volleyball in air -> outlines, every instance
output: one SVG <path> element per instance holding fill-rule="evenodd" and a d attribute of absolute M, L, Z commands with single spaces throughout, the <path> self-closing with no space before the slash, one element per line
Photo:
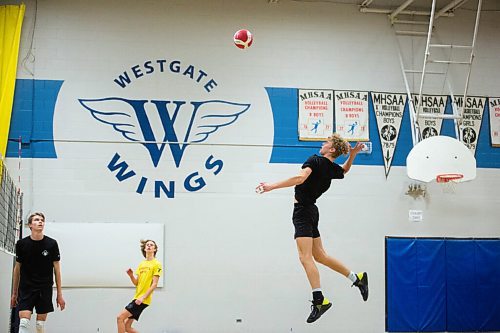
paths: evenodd
<path fill-rule="evenodd" d="M 250 31 L 249 31 L 245 29 L 243 29 L 236 31 L 236 32 L 233 39 L 236 46 L 241 49 L 245 49 L 251 46 L 253 41 L 253 37 Z"/>

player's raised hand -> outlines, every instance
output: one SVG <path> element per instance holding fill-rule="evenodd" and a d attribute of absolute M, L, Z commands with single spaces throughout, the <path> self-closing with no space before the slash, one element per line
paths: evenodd
<path fill-rule="evenodd" d="M 365 144 L 361 142 L 357 142 L 355 146 L 350 148 L 350 153 L 352 153 L 356 154 L 360 152 L 365 146 Z"/>

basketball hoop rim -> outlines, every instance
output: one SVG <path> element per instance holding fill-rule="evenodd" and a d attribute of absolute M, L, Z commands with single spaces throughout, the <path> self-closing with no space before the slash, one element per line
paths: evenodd
<path fill-rule="evenodd" d="M 446 174 L 441 174 L 436 176 L 436 182 L 439 183 L 447 183 L 451 181 L 453 182 L 459 180 L 463 178 L 464 176 L 463 174 L 453 173 L 448 173 Z"/>

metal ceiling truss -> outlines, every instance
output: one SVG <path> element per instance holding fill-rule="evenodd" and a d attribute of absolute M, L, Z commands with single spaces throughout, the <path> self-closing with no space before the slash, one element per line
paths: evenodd
<path fill-rule="evenodd" d="M 368 7 L 372 4 L 373 0 L 364 0 L 360 6 L 360 11 L 367 13 L 376 13 L 387 14 L 389 21 L 395 32 L 399 50 L 399 60 L 410 108 L 410 116 L 412 124 L 412 134 L 413 144 L 415 145 L 422 140 L 419 122 L 423 119 L 436 118 L 454 120 L 456 138 L 461 140 L 461 134 L 460 127 L 463 117 L 463 109 L 467 96 L 472 64 L 474 59 L 474 51 L 482 3 L 482 0 L 478 0 L 477 10 L 472 40 L 471 45 L 464 45 L 442 44 L 432 43 L 432 37 L 435 21 L 441 17 L 450 17 L 454 16 L 454 11 L 469 0 L 453 0 L 446 5 L 439 9 L 436 9 L 436 0 L 428 0 L 432 2 L 430 11 L 420 10 L 421 11 L 407 9 L 416 0 L 406 0 L 400 6 L 395 9 L 374 8 Z M 442 114 L 426 113 L 422 111 L 423 107 L 422 99 L 426 75 L 444 75 L 450 94 L 453 114 Z M 426 37 L 426 42 L 423 60 L 422 69 L 410 69 L 405 67 L 402 45 L 399 40 L 402 36 L 413 38 L 418 37 Z M 445 71 L 434 71 L 428 70 L 428 63 L 463 66 L 466 72 L 465 85 L 463 95 L 463 102 L 461 108 L 456 104 L 450 81 Z M 470 54 L 468 59 L 463 61 L 442 60 L 430 59 L 431 51 L 437 49 L 456 49 L 469 50 Z M 417 106 L 415 107 L 408 81 L 408 76 L 412 75 L 420 75 L 420 82 L 418 92 Z M 398 27 L 407 25 L 420 26 L 427 26 L 427 31 L 422 30 L 408 30 L 398 29 Z M 426 20 L 414 20 L 415 16 L 424 16 L 429 18 Z M 402 16 L 411 16 L 411 19 L 400 18 Z"/>
<path fill-rule="evenodd" d="M 425 10 L 416 10 L 406 9 L 416 0 L 406 0 L 405 2 L 395 9 L 391 9 L 380 7 L 370 7 L 375 0 L 364 0 L 359 6 L 361 12 L 366 13 L 373 13 L 388 14 L 392 20 L 396 18 L 399 14 L 403 15 L 424 16 L 430 16 L 430 12 Z M 436 13 L 435 18 L 445 16 L 447 17 L 454 16 L 454 11 L 469 0 L 452 0 L 449 4 L 443 7 Z"/>

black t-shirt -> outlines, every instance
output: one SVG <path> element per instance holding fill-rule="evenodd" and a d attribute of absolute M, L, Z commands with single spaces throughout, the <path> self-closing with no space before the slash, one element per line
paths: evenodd
<path fill-rule="evenodd" d="M 19 240 L 16 244 L 16 261 L 21 263 L 20 274 L 20 288 L 28 287 L 32 288 L 51 287 L 53 284 L 53 276 L 54 272 L 53 267 L 53 261 L 60 261 L 60 254 L 57 241 L 45 235 L 42 240 L 34 240 L 29 236 Z"/>
<path fill-rule="evenodd" d="M 308 204 L 314 204 L 319 197 L 330 188 L 332 178 L 333 179 L 344 179 L 344 169 L 336 163 L 332 162 L 326 157 L 316 155 L 312 155 L 302 166 L 302 170 L 307 167 L 311 168 L 312 172 L 306 180 L 305 182 L 299 185 L 295 186 L 295 198 L 299 203 L 307 205 Z"/>

